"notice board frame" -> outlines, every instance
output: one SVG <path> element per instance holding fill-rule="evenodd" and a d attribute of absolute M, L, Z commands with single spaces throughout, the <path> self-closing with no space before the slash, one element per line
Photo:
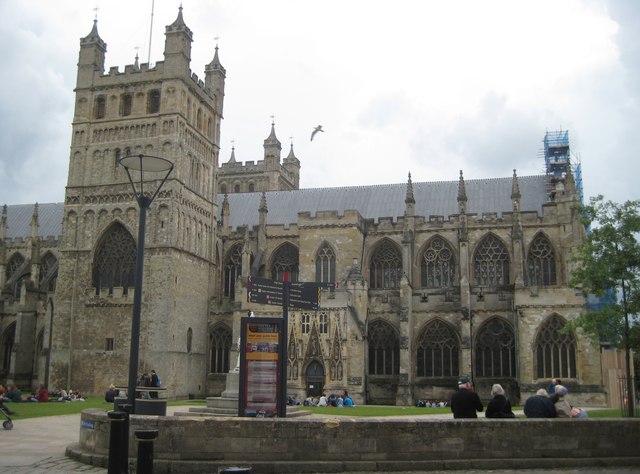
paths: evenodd
<path fill-rule="evenodd" d="M 286 417 L 286 413 L 281 412 L 286 409 L 282 391 L 282 361 L 284 357 L 284 320 L 280 318 L 254 317 L 241 317 L 240 349 L 240 371 L 238 409 L 238 416 L 249 417 Z"/>

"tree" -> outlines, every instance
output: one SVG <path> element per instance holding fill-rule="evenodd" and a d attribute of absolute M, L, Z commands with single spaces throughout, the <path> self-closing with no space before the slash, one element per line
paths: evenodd
<path fill-rule="evenodd" d="M 627 401 L 628 415 L 633 417 L 633 400 L 634 390 L 631 371 L 630 356 L 632 345 L 632 329 L 637 332 L 637 316 L 640 311 L 640 246 L 638 239 L 640 232 L 640 200 L 628 201 L 621 205 L 610 201 L 605 201 L 602 195 L 590 198 L 590 205 L 580 207 L 584 223 L 591 228 L 584 243 L 578 248 L 575 257 L 576 266 L 571 278 L 571 285 L 582 286 L 583 290 L 600 297 L 611 296 L 599 309 L 585 313 L 570 323 L 570 327 L 582 327 L 587 334 L 598 340 L 613 343 L 625 350 L 627 385 Z"/>

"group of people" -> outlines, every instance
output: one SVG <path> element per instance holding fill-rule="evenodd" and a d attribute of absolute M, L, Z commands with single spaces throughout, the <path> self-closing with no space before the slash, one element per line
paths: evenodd
<path fill-rule="evenodd" d="M 321 396 L 317 398 L 313 397 L 307 397 L 303 403 L 304 406 L 333 407 L 341 408 L 344 407 L 351 407 L 355 406 L 353 400 L 348 393 L 347 390 L 343 390 L 341 395 L 330 394 L 328 397 L 324 391 Z"/>
<path fill-rule="evenodd" d="M 6 389 L 3 385 L 0 385 L 0 401 L 5 402 L 49 402 L 49 393 L 44 384 L 40 384 L 38 390 L 34 392 L 28 397 L 23 397 L 22 392 L 17 386 L 16 384 L 9 384 Z"/>
<path fill-rule="evenodd" d="M 575 418 L 584 418 L 588 416 L 585 410 L 571 406 L 565 397 L 568 393 L 568 389 L 562 385 L 560 379 L 553 379 L 548 389 L 541 389 L 533 396 L 527 399 L 524 406 L 524 412 L 527 418 L 554 418 L 558 417 Z M 450 404 L 454 418 L 477 418 L 477 413 L 483 411 L 484 407 L 482 401 L 474 389 L 469 377 L 463 375 L 458 382 L 458 390 L 453 394 Z M 493 384 L 491 392 L 492 398 L 487 407 L 485 414 L 486 418 L 515 418 L 510 401 L 506 396 L 503 387 L 499 384 Z"/>
<path fill-rule="evenodd" d="M 552 379 L 551 385 L 546 389 L 539 389 L 534 396 L 528 398 L 525 403 L 524 410 L 525 415 L 529 418 L 588 418 L 587 411 L 577 407 L 571 406 L 565 397 L 568 393 L 568 389 L 562 385 L 560 379 Z"/>
<path fill-rule="evenodd" d="M 419 399 L 416 405 L 418 407 L 436 408 L 439 407 L 444 407 L 448 406 L 448 402 L 444 401 L 434 401 L 426 400 Z"/>
<path fill-rule="evenodd" d="M 161 387 L 161 382 L 159 376 L 155 370 L 151 370 L 150 373 L 143 373 L 138 381 L 137 386 L 140 387 Z M 140 391 L 135 393 L 137 398 L 154 399 L 158 398 L 158 391 Z"/>

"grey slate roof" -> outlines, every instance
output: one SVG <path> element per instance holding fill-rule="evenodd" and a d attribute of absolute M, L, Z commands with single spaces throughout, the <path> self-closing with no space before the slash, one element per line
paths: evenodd
<path fill-rule="evenodd" d="M 298 212 L 310 212 L 312 217 L 319 211 L 337 211 L 341 215 L 346 210 L 357 210 L 364 218 L 378 220 L 385 217 L 389 217 L 395 220 L 404 215 L 407 183 L 331 188 L 318 188 L 287 191 L 266 192 L 267 210 L 267 223 L 286 226 L 296 223 Z M 471 180 L 464 180 L 467 196 L 467 212 L 471 214 L 496 213 L 499 217 L 503 213 L 512 211 L 511 195 L 513 182 L 512 177 Z M 458 180 L 454 181 L 413 183 L 416 216 L 442 216 L 446 219 L 451 215 L 458 214 L 458 204 L 457 200 Z M 259 208 L 261 192 L 252 193 L 233 193 L 228 195 L 230 214 L 229 222 L 224 222 L 225 226 L 230 225 L 233 229 L 245 225 L 251 227 L 259 224 Z M 518 177 L 521 196 L 521 211 L 534 211 L 541 214 L 543 204 L 547 202 L 544 175 Z M 218 200 L 220 219 L 224 195 L 220 194 Z"/>
<path fill-rule="evenodd" d="M 328 188 L 316 188 L 287 191 L 266 192 L 268 224 L 288 226 L 297 223 L 298 212 L 308 212 L 313 216 L 319 211 L 336 211 L 341 215 L 346 210 L 357 210 L 364 218 L 377 220 L 387 217 L 395 220 L 404 214 L 407 183 Z M 467 199 L 467 212 L 471 214 L 496 213 L 512 212 L 512 177 L 474 180 L 465 180 Z M 413 189 L 415 200 L 415 215 L 427 217 L 437 215 L 445 218 L 458 213 L 457 200 L 458 180 L 438 182 L 413 182 Z M 228 194 L 231 221 L 224 224 L 236 229 L 242 226 L 252 227 L 259 224 L 260 192 Z M 542 207 L 547 201 L 544 175 L 518 177 L 521 196 L 521 211 L 542 212 Z M 31 234 L 30 226 L 34 204 L 8 205 L 8 238 L 28 238 Z M 64 203 L 39 204 L 39 237 L 61 236 Z M 220 193 L 217 198 L 220 219 L 224 196 Z"/>
<path fill-rule="evenodd" d="M 13 239 L 18 237 L 27 238 L 31 236 L 31 224 L 34 208 L 34 204 L 7 205 L 7 238 Z M 38 204 L 38 219 L 39 223 L 38 236 L 45 239 L 49 236 L 60 237 L 62 229 L 63 213 L 64 207 L 63 203 L 47 203 L 45 204 Z"/>

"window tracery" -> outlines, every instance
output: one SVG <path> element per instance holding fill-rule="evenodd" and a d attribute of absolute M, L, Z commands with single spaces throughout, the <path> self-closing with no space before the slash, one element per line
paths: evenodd
<path fill-rule="evenodd" d="M 324 243 L 317 253 L 316 260 L 316 282 L 325 283 L 335 283 L 336 273 L 336 258 L 335 253 L 329 244 Z"/>
<path fill-rule="evenodd" d="M 474 256 L 474 274 L 476 285 L 488 287 L 497 287 L 509 284 L 509 255 L 504 245 L 496 236 L 489 234 L 479 244 Z"/>
<path fill-rule="evenodd" d="M 391 325 L 382 320 L 372 321 L 368 329 L 369 351 L 369 358 L 368 362 L 370 375 L 395 375 L 399 373 L 399 355 L 400 347 L 398 335 Z"/>
<path fill-rule="evenodd" d="M 284 281 L 285 272 L 289 274 L 289 281 L 294 282 L 298 282 L 298 264 L 299 258 L 298 249 L 292 245 L 287 243 L 281 246 L 275 253 L 273 259 L 273 263 L 271 267 L 271 275 L 273 280 Z"/>
<path fill-rule="evenodd" d="M 436 237 L 432 239 L 422 255 L 421 264 L 421 282 L 423 288 L 450 288 L 456 286 L 456 261 L 454 253 L 442 237 Z"/>
<path fill-rule="evenodd" d="M 538 378 L 576 378 L 576 342 L 573 333 L 562 333 L 565 323 L 559 316 L 554 315 L 549 318 L 541 325 L 536 341 L 536 373 Z"/>
<path fill-rule="evenodd" d="M 548 238 L 541 233 L 533 241 L 529 249 L 527 261 L 528 278 L 531 285 L 542 286 L 549 286 L 557 284 L 556 266 L 555 255 L 552 245 Z"/>
<path fill-rule="evenodd" d="M 402 274 L 402 259 L 399 251 L 395 245 L 390 241 L 385 239 L 376 249 L 371 259 L 370 272 L 370 287 L 380 289 L 395 288 L 399 287 L 400 281 Z"/>
<path fill-rule="evenodd" d="M 445 377 L 452 376 L 454 377 L 459 375 L 459 346 L 458 339 L 452 329 L 445 322 L 438 320 L 434 320 L 426 326 L 418 340 L 417 349 L 417 376 L 428 377 Z"/>
<path fill-rule="evenodd" d="M 97 295 L 102 288 L 108 289 L 110 295 L 115 287 L 123 287 L 123 294 L 128 294 L 128 289 L 134 287 L 136 251 L 136 243 L 128 231 L 121 224 L 114 224 L 104 235 L 94 257 L 93 270 L 93 284 L 96 289 Z"/>
<path fill-rule="evenodd" d="M 210 372 L 215 373 L 228 373 L 230 366 L 229 362 L 230 352 L 232 345 L 232 334 L 231 329 L 224 325 L 218 325 L 210 332 Z"/>
<path fill-rule="evenodd" d="M 242 245 L 237 243 L 230 251 L 227 256 L 224 271 L 224 296 L 234 299 L 235 291 L 235 283 L 237 279 L 242 273 Z"/>
<path fill-rule="evenodd" d="M 476 338 L 475 347 L 475 356 L 476 376 L 481 377 L 516 377 L 516 371 L 515 338 L 512 327 L 503 319 L 495 317 L 482 326 Z"/>

